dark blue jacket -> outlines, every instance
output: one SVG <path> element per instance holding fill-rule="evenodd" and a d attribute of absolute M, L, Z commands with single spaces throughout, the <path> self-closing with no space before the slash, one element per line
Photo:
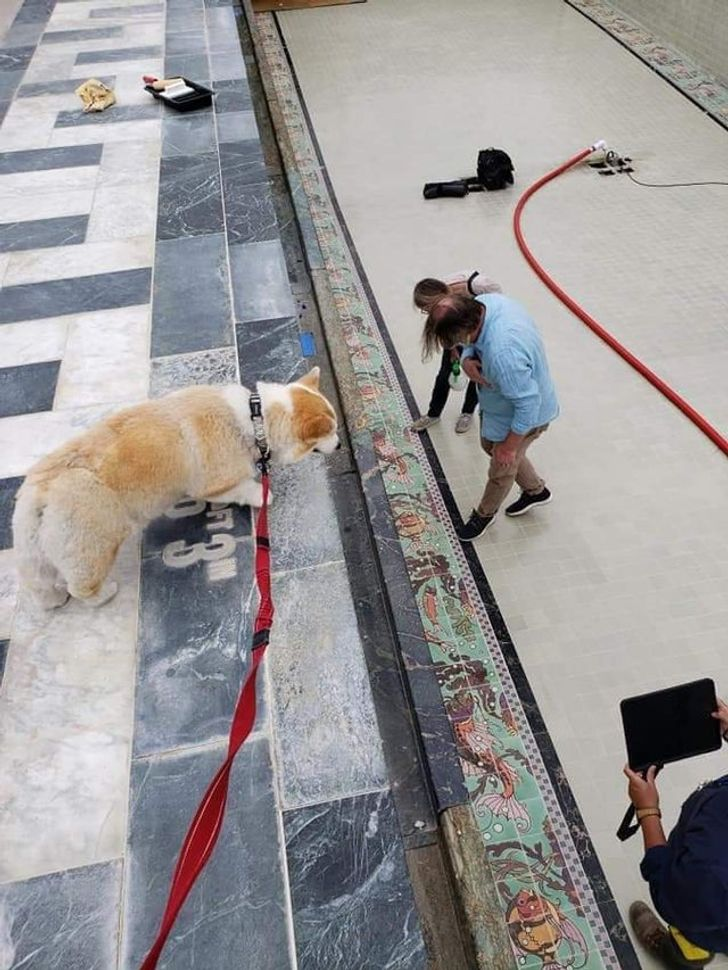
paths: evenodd
<path fill-rule="evenodd" d="M 666 845 L 653 847 L 647 851 L 641 865 L 642 875 L 649 884 L 652 898 L 657 911 L 664 920 L 682 932 L 689 941 L 709 951 L 728 953 L 728 776 L 693 793 L 684 804 L 677 824 L 670 834 Z"/>

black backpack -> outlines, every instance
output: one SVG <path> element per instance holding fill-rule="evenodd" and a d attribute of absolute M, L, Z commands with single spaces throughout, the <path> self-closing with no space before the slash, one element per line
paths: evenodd
<path fill-rule="evenodd" d="M 505 188 L 507 184 L 514 184 L 512 160 L 504 150 L 492 148 L 479 151 L 477 162 L 477 178 L 481 185 L 489 191 Z"/>

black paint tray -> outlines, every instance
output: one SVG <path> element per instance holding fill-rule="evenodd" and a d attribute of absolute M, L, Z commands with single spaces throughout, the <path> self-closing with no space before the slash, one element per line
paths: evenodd
<path fill-rule="evenodd" d="M 182 79 L 194 92 L 178 99 L 169 99 L 162 96 L 163 92 L 155 90 L 151 85 L 145 85 L 145 89 L 154 97 L 173 109 L 182 112 L 186 112 L 211 106 L 212 99 L 215 94 L 213 90 L 182 76 Z"/>

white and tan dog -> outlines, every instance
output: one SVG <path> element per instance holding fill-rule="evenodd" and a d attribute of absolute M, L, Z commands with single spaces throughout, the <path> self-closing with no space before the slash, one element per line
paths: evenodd
<path fill-rule="evenodd" d="M 249 407 L 250 391 L 236 385 L 191 387 L 127 409 L 104 420 L 50 454 L 32 467 L 19 491 L 13 521 L 14 540 L 21 582 L 45 609 L 64 605 L 69 595 L 97 606 L 114 596 L 117 585 L 107 579 L 123 540 L 185 497 L 259 507 L 262 502 L 262 485 L 255 479 L 258 454 Z M 339 444 L 335 411 L 319 390 L 319 368 L 290 385 L 259 383 L 265 431 L 273 462 L 284 464 L 295 462 L 314 450 L 330 454 Z"/>

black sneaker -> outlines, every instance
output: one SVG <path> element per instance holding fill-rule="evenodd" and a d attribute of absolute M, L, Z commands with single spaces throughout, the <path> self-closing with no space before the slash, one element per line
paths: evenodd
<path fill-rule="evenodd" d="M 456 532 L 460 540 L 464 542 L 473 540 L 480 536 L 494 520 L 494 515 L 490 515 L 484 516 L 480 515 L 474 510 L 471 514 L 469 519 L 463 526 L 456 528 Z"/>
<path fill-rule="evenodd" d="M 549 503 L 553 497 L 548 488 L 544 487 L 540 493 L 534 495 L 524 492 L 522 492 L 518 500 L 517 500 L 506 508 L 505 514 L 511 517 L 517 517 L 529 511 L 532 507 Z"/>

